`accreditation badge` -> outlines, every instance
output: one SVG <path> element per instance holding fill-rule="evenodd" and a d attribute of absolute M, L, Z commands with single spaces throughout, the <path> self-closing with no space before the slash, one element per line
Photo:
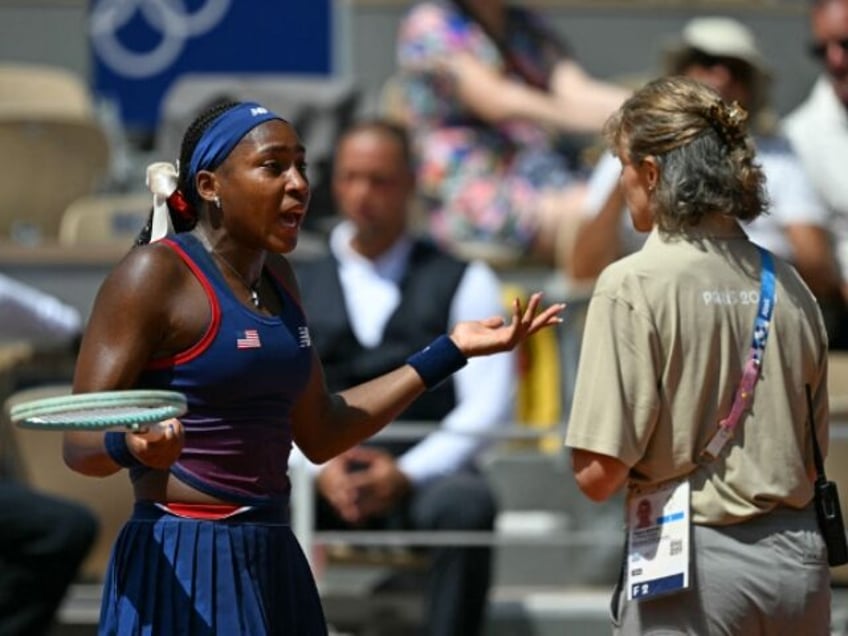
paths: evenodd
<path fill-rule="evenodd" d="M 688 479 L 680 482 L 672 482 L 649 492 L 631 493 L 627 501 L 628 543 L 626 570 L 627 600 L 639 600 L 672 593 L 689 588 L 690 527 L 691 523 L 690 490 Z"/>

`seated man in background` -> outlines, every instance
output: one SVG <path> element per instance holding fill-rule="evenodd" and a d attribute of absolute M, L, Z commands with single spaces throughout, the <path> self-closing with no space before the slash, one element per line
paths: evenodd
<path fill-rule="evenodd" d="M 344 220 L 330 235 L 330 254 L 322 259 L 296 264 L 313 343 L 323 361 L 330 390 L 373 378 L 405 361 L 407 357 L 461 320 L 502 314 L 503 308 L 499 281 L 489 267 L 479 262 L 463 263 L 411 234 L 409 214 L 415 186 L 409 141 L 403 128 L 380 120 L 362 122 L 345 131 L 338 145 L 333 174 L 333 190 Z M 433 431 L 424 438 L 371 443 L 356 448 L 320 467 L 316 480 L 318 496 L 317 526 L 322 529 L 366 528 L 428 530 L 484 531 L 493 530 L 497 503 L 489 484 L 474 466 L 475 457 L 488 442 L 486 433 L 512 420 L 516 385 L 515 360 L 510 353 L 472 360 L 452 378 L 416 401 L 388 430 L 402 432 L 404 421 L 433 422 Z M 481 634 L 492 568 L 490 546 L 433 548 L 425 614 L 426 633 L 440 636 Z"/>
<path fill-rule="evenodd" d="M 4 455 L 0 459 L 0 633 L 4 636 L 42 636 L 48 634 L 53 625 L 57 610 L 96 538 L 98 530 L 98 522 L 91 512 L 79 504 L 35 491 L 25 484 L 14 481 L 14 475 L 7 475 L 8 448 L 0 448 Z M 35 347 L 50 345 L 74 347 L 79 337 L 82 322 L 78 311 L 55 297 L 0 274 L 0 341 L 31 341 Z M 61 457 L 56 456 L 55 461 L 61 464 Z"/>
<path fill-rule="evenodd" d="M 815 192 L 812 185 L 788 141 L 776 131 L 774 117 L 768 107 L 768 90 L 771 74 L 757 48 L 753 34 L 742 24 L 730 18 L 701 16 L 687 23 L 678 42 L 667 50 L 664 72 L 669 75 L 686 75 L 713 88 L 728 102 L 736 101 L 748 111 L 757 146 L 757 157 L 767 178 L 766 188 L 770 204 L 769 214 L 761 216 L 744 227 L 752 241 L 794 264 L 821 304 L 827 320 L 833 346 L 838 346 L 840 325 L 845 321 L 845 299 L 842 288 L 842 278 L 831 243 L 828 213 Z M 569 270 L 575 279 L 593 279 L 609 263 L 639 248 L 647 235 L 638 234 L 629 220 L 618 180 L 621 164 L 612 154 L 606 154 L 598 163 L 589 181 L 583 207 L 584 221 L 578 230 Z"/>
<path fill-rule="evenodd" d="M 94 542 L 99 527 L 95 517 L 81 505 L 37 492 L 0 474 L 0 633 L 4 636 L 42 636 L 49 633 L 57 611 L 68 589 Z"/>

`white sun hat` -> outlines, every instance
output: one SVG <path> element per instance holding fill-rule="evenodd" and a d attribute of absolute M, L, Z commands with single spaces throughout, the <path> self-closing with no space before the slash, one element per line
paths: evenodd
<path fill-rule="evenodd" d="M 757 108 L 765 105 L 766 95 L 771 79 L 771 72 L 758 46 L 753 31 L 737 20 L 729 17 L 712 16 L 694 18 L 685 25 L 679 37 L 666 47 L 664 59 L 664 73 L 669 74 L 680 74 L 691 60 L 693 52 L 701 52 L 712 56 L 736 59 L 746 63 L 753 69 L 752 84 L 752 101 Z"/>

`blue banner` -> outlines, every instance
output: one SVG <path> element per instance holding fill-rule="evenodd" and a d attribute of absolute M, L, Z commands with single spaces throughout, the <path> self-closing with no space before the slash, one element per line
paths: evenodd
<path fill-rule="evenodd" d="M 93 90 L 98 96 L 115 101 L 126 128 L 141 132 L 153 132 L 158 122 L 162 97 L 176 78 L 185 73 L 288 73 L 329 75 L 332 71 L 332 0 L 92 0 L 89 17 L 89 33 L 92 57 Z"/>

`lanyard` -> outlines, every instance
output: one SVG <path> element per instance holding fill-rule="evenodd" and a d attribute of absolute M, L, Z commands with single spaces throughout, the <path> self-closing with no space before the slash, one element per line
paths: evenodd
<path fill-rule="evenodd" d="M 703 452 L 704 458 L 711 460 L 717 457 L 726 443 L 731 437 L 743 414 L 752 404 L 754 388 L 759 377 L 774 304 L 775 290 L 775 279 L 773 259 L 769 251 L 757 246 L 760 252 L 762 265 L 760 293 L 751 346 L 740 383 L 735 394 L 731 410 L 727 417 L 721 420 L 717 431 Z"/>

